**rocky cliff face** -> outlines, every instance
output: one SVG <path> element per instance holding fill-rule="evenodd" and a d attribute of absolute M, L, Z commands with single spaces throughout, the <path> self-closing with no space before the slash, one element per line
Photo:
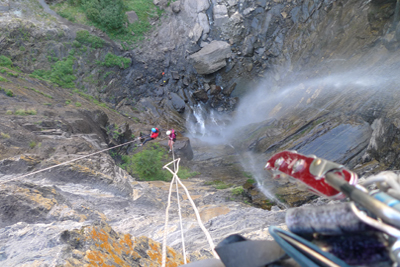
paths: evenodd
<path fill-rule="evenodd" d="M 250 238 L 269 238 L 266 228 L 270 225 L 283 225 L 285 212 L 276 206 L 269 210 L 258 209 L 243 203 L 249 197 L 260 206 L 272 208 L 270 204 L 256 193 L 251 182 L 248 186 L 248 197 L 235 197 L 230 189 L 218 190 L 204 183 L 216 179 L 241 185 L 248 179 L 244 171 L 252 172 L 253 176 L 271 195 L 280 207 L 300 205 L 314 197 L 290 185 L 281 185 L 259 172 L 270 154 L 285 149 L 295 149 L 302 153 L 313 154 L 356 168 L 360 174 L 399 167 L 397 94 L 399 26 L 393 19 L 394 1 L 248 1 L 240 0 L 216 1 L 180 0 L 168 6 L 166 1 L 153 1 L 166 9 L 167 16 L 161 19 L 161 23 L 136 50 L 124 51 L 101 32 L 51 16 L 35 1 L 0 2 L 0 54 L 12 59 L 12 65 L 3 67 L 0 74 L 0 152 L 0 262 L 12 266 L 80 266 L 84 265 L 159 266 L 161 254 L 160 249 L 164 227 L 164 215 L 169 184 L 162 182 L 140 182 L 118 167 L 106 152 L 31 176 L 19 177 L 24 174 L 76 158 L 130 140 L 131 136 L 155 124 L 165 128 L 173 127 L 185 132 L 185 121 L 197 122 L 192 108 L 201 102 L 206 111 L 212 110 L 222 117 L 218 123 L 240 120 L 251 123 L 244 128 L 231 128 L 234 138 L 226 137 L 226 143 L 210 146 L 196 139 L 191 140 L 192 153 L 183 153 L 188 159 L 192 157 L 191 167 L 201 172 L 201 177 L 185 182 L 215 243 L 232 233 L 240 233 Z M 180 189 L 179 195 L 173 194 L 174 204 L 179 197 L 183 210 L 186 247 L 192 261 L 211 256 L 206 240 L 198 227 L 187 198 Z M 168 265 L 173 266 L 182 264 L 180 231 L 176 205 L 172 209 L 168 232 Z M 30 74 L 36 70 L 52 71 L 54 81 L 69 82 L 56 74 L 57 65 L 72 68 L 73 84 L 80 90 L 66 90 Z M 100 64 L 109 52 L 129 59 L 129 65 L 106 67 Z M 100 38 L 91 41 L 76 38 L 83 29 Z M 68 61 L 68 57 L 74 57 L 71 65 L 58 63 Z"/>

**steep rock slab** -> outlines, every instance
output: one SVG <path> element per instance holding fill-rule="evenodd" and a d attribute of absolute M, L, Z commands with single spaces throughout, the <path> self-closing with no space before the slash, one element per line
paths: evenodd
<path fill-rule="evenodd" d="M 161 244 L 145 237 L 133 238 L 128 234 L 120 234 L 116 232 L 105 222 L 99 222 L 79 230 L 65 231 L 61 234 L 61 241 L 69 245 L 68 253 L 66 254 L 67 262 L 66 266 L 122 266 L 160 266 L 162 259 L 162 249 Z M 172 248 L 168 247 L 167 252 L 166 266 L 178 266 L 184 264 L 182 255 L 175 252 Z"/>
<path fill-rule="evenodd" d="M 198 52 L 190 56 L 189 60 L 193 65 L 196 70 L 199 74 L 208 74 L 213 73 L 226 66 L 226 59 L 231 56 L 231 49 L 229 44 L 225 42 L 221 41 L 213 41 Z"/>

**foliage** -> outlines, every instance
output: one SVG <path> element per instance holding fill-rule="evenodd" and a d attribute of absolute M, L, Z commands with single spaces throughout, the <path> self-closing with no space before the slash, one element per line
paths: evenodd
<path fill-rule="evenodd" d="M 86 30 L 81 30 L 76 32 L 76 41 L 77 41 L 82 44 L 89 45 L 91 45 L 92 48 L 103 48 L 105 43 L 104 40 L 96 36 L 92 35 Z M 76 43 L 74 43 L 72 44 L 76 47 L 78 47 Z"/>
<path fill-rule="evenodd" d="M 0 55 L 0 66 L 6 67 L 10 67 L 12 66 L 12 62 L 11 59 L 3 55 Z"/>
<path fill-rule="evenodd" d="M 6 113 L 6 115 L 12 115 L 13 113 L 13 111 L 11 110 L 7 110 Z"/>
<path fill-rule="evenodd" d="M 245 183 L 253 184 L 257 182 L 253 179 L 249 179 L 245 181 L 247 182 Z"/>
<path fill-rule="evenodd" d="M 5 91 L 7 96 L 12 97 L 14 96 L 14 94 L 12 90 L 8 89 L 6 90 Z"/>
<path fill-rule="evenodd" d="M 200 174 L 199 172 L 192 172 L 188 169 L 182 166 L 180 166 L 179 169 L 178 173 L 178 177 L 181 179 L 185 179 L 193 177 Z"/>
<path fill-rule="evenodd" d="M 128 68 L 131 62 L 130 59 L 119 56 L 117 56 L 111 53 L 107 53 L 106 58 L 105 56 L 104 62 L 97 61 L 97 64 L 108 67 L 120 66 L 118 67 L 123 68 L 125 69 Z"/>
<path fill-rule="evenodd" d="M 0 137 L 4 139 L 6 139 L 10 138 L 10 135 L 2 132 L 0 132 Z"/>
<path fill-rule="evenodd" d="M 36 145 L 36 142 L 35 141 L 31 141 L 29 144 L 29 146 L 32 150 Z"/>
<path fill-rule="evenodd" d="M 151 0 L 68 0 L 52 6 L 60 15 L 74 22 L 91 26 L 95 26 L 105 32 L 111 39 L 126 43 L 121 45 L 127 50 L 135 42 L 143 39 L 146 32 L 147 32 L 153 27 L 149 20 L 151 18 L 159 18 L 163 12 L 163 10 L 155 6 Z M 125 12 L 134 10 L 138 17 L 138 21 L 129 25 Z"/>
<path fill-rule="evenodd" d="M 25 51 L 26 50 L 24 46 L 20 46 L 19 49 L 21 51 Z"/>
<path fill-rule="evenodd" d="M 68 105 L 71 103 L 71 99 L 70 101 L 69 99 L 65 101 L 65 104 Z"/>
<path fill-rule="evenodd" d="M 125 13 L 126 7 L 123 0 L 82 0 L 81 5 L 88 19 L 96 24 L 101 28 L 111 31 L 122 29 L 123 25 L 127 20 Z"/>
<path fill-rule="evenodd" d="M 247 178 L 253 178 L 252 174 L 248 172 L 243 172 L 243 176 Z"/>
<path fill-rule="evenodd" d="M 232 186 L 233 185 L 227 184 L 223 181 L 219 180 L 215 180 L 213 181 L 205 182 L 205 185 L 211 185 L 216 189 L 225 189 Z"/>
<path fill-rule="evenodd" d="M 232 194 L 238 196 L 243 194 L 244 192 L 244 190 L 242 186 L 237 186 L 239 187 L 236 187 L 231 190 Z"/>
<path fill-rule="evenodd" d="M 73 65 L 76 59 L 70 55 L 62 60 L 58 61 L 52 66 L 50 71 L 43 70 L 39 69 L 34 71 L 29 77 L 40 78 L 53 82 L 61 87 L 68 88 L 74 88 L 75 86 L 74 81 L 76 80 L 76 76 L 74 74 Z"/>
<path fill-rule="evenodd" d="M 18 73 L 7 72 L 7 75 L 13 77 L 17 78 L 19 75 Z"/>
<path fill-rule="evenodd" d="M 164 149 L 160 148 L 158 144 L 149 144 L 146 150 L 143 151 L 131 156 L 121 156 L 124 163 L 120 166 L 129 172 L 129 173 L 138 175 L 140 180 L 148 181 L 159 180 L 168 181 L 170 180 L 170 176 L 168 171 L 162 169 L 163 165 L 162 159 L 163 161 L 166 157 L 166 153 Z"/>
<path fill-rule="evenodd" d="M 30 115 L 36 115 L 37 113 L 37 111 L 33 109 L 29 109 L 27 110 L 23 109 L 19 109 L 15 111 L 15 115 L 19 115 L 23 116 Z"/>
<path fill-rule="evenodd" d="M 80 102 L 76 102 L 75 105 L 77 107 L 81 107 L 82 105 Z"/>
<path fill-rule="evenodd" d="M 12 90 L 10 89 L 5 89 L 0 87 L 0 91 L 4 91 L 5 92 L 7 96 L 12 97 L 14 96 L 14 94 Z"/>
<path fill-rule="evenodd" d="M 29 89 L 46 97 L 52 99 L 53 97 L 52 96 L 45 93 L 34 88 L 26 88 Z"/>
<path fill-rule="evenodd" d="M 8 82 L 10 81 L 5 78 L 0 76 L 0 82 Z"/>

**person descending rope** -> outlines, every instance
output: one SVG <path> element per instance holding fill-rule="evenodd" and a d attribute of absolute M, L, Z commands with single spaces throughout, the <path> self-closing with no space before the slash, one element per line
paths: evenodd
<path fill-rule="evenodd" d="M 157 138 L 160 132 L 158 128 L 152 128 L 151 130 L 151 134 L 150 134 L 148 139 L 147 139 L 141 144 L 139 145 L 142 146 L 147 142 L 153 140 Z"/>
<path fill-rule="evenodd" d="M 169 153 L 172 152 L 174 142 L 176 141 L 176 135 L 174 129 L 173 129 L 166 131 L 166 135 L 169 137 L 168 143 L 169 148 L 170 147 Z"/>

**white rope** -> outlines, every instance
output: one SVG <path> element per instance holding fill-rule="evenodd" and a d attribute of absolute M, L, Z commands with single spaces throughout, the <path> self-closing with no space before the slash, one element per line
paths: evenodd
<path fill-rule="evenodd" d="M 182 183 L 177 175 L 177 170 L 175 174 L 170 168 L 166 167 L 172 163 L 177 162 L 177 168 L 179 171 L 179 166 L 180 158 L 177 159 L 165 165 L 163 168 L 167 169 L 170 173 L 174 175 L 174 177 L 184 189 L 191 204 L 193 208 L 198 222 L 200 227 L 203 231 L 206 236 L 212 252 L 215 258 L 219 259 L 219 258 L 218 254 L 214 251 L 215 246 L 214 244 L 211 236 L 207 230 L 204 226 L 201 220 L 201 218 L 197 208 L 191 197 L 189 192 L 184 184 Z"/>
<path fill-rule="evenodd" d="M 174 164 L 174 175 L 176 186 L 177 199 L 178 207 L 178 211 L 180 222 L 181 233 L 182 247 L 184 260 L 184 264 L 186 264 L 187 263 L 185 246 L 183 228 L 183 223 L 181 211 L 180 200 L 178 188 L 178 182 L 177 180 L 179 179 L 177 175 L 179 168 L 180 167 L 175 165 L 177 164 Z M 173 143 L 171 147 L 173 157 L 173 161 L 175 161 L 174 148 Z M 178 167 L 178 171 L 177 169 Z M 176 177 L 175 175 L 176 173 Z"/>
<path fill-rule="evenodd" d="M 181 236 L 182 242 L 182 247 L 184 259 L 184 264 L 188 263 L 187 262 L 186 256 L 185 245 L 184 239 L 182 217 L 181 213 L 180 198 L 179 200 L 178 184 L 177 179 L 175 179 L 177 195 L 178 209 L 179 216 L 180 220 Z"/>
<path fill-rule="evenodd" d="M 113 149 L 117 147 L 123 146 L 130 143 L 135 142 L 141 138 L 137 138 L 137 139 L 113 147 L 109 148 L 87 155 L 71 160 L 67 161 L 63 163 L 57 164 L 53 166 L 36 171 L 30 173 L 17 177 L 5 181 L 1 181 L 0 184 L 3 183 L 8 182 L 19 179 L 35 174 L 60 166 L 65 165 L 78 160 L 92 156 L 96 154 L 97 154 Z"/>
<path fill-rule="evenodd" d="M 162 254 L 162 267 L 165 267 L 166 265 L 166 248 L 167 238 L 168 226 L 169 210 L 171 202 L 171 196 L 173 183 L 175 179 L 175 177 L 173 177 L 171 182 L 170 185 L 168 197 L 168 202 L 166 210 L 166 215 L 164 231 L 163 243 Z"/>

